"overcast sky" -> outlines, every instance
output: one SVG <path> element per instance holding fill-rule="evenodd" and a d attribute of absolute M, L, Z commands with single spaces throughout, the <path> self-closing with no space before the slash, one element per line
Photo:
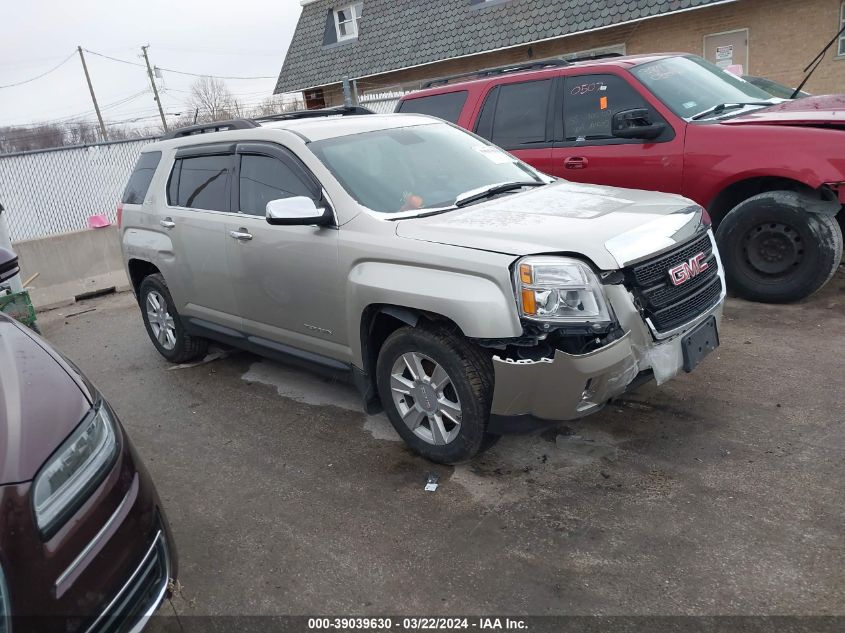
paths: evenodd
<path fill-rule="evenodd" d="M 77 46 L 134 63 L 143 63 L 140 47 L 149 43 L 150 62 L 157 66 L 201 74 L 246 77 L 269 77 L 264 79 L 225 81 L 232 93 L 248 104 L 256 104 L 271 94 L 300 13 L 299 0 L 242 0 L 226 2 L 215 0 L 73 0 L 30 0 L 1 8 L 0 59 L 0 86 L 22 81 L 45 72 L 76 51 Z M 96 120 L 78 54 L 66 63 L 41 79 L 16 87 L 0 88 L 0 126 L 59 120 L 81 115 Z M 157 124 L 157 111 L 151 92 L 137 94 L 150 89 L 145 69 L 85 53 L 97 98 L 106 121 L 141 119 L 138 123 Z M 164 71 L 158 83 L 166 113 L 182 113 L 193 78 Z"/>

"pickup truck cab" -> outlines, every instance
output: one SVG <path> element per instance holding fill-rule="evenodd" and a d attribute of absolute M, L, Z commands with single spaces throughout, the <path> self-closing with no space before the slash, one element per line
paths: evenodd
<path fill-rule="evenodd" d="M 356 108 L 284 115 L 264 122 L 241 120 L 181 130 L 145 147 L 123 197 L 119 225 L 124 258 L 151 342 L 167 360 L 180 363 L 204 353 L 208 340 L 216 340 L 287 362 L 296 362 L 356 383 L 370 412 L 382 406 L 397 431 L 414 450 L 435 461 L 453 463 L 470 458 L 504 431 L 525 431 L 590 414 L 625 391 L 654 378 L 659 384 L 695 367 L 716 345 L 725 289 L 719 255 L 703 208 L 680 196 L 556 181 L 479 137 L 433 117 L 418 115 L 357 115 Z"/>
<path fill-rule="evenodd" d="M 396 111 L 431 114 L 458 124 L 491 141 L 545 173 L 571 181 L 647 189 L 682 194 L 706 208 L 714 224 L 729 286 L 742 297 L 763 302 L 784 302 L 802 299 L 825 285 L 842 259 L 842 209 L 845 193 L 845 96 L 821 96 L 786 102 L 694 55 L 662 54 L 595 59 L 572 63 L 556 60 L 493 69 L 471 74 L 431 81 L 427 89 L 403 96 Z"/>

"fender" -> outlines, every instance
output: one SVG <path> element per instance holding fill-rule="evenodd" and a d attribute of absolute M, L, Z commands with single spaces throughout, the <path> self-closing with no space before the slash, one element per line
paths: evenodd
<path fill-rule="evenodd" d="M 841 132 L 807 127 L 769 126 L 760 125 L 732 126 L 715 124 L 708 126 L 689 126 L 685 159 L 683 193 L 708 208 L 722 191 L 741 181 L 765 177 L 783 178 L 802 183 L 811 189 L 818 190 L 822 185 L 845 180 L 842 169 L 845 164 L 845 154 L 841 142 Z"/>
<path fill-rule="evenodd" d="M 452 320 L 466 336 L 473 338 L 507 338 L 519 336 L 522 332 L 509 276 L 499 281 L 480 276 L 425 267 L 378 262 L 364 262 L 354 267 L 350 272 L 347 285 L 348 329 L 353 362 L 358 368 L 363 366 L 360 338 L 360 322 L 366 308 L 373 304 L 386 304 L 435 313 Z M 416 318 L 411 311 L 399 308 L 388 313 L 405 322 Z"/>

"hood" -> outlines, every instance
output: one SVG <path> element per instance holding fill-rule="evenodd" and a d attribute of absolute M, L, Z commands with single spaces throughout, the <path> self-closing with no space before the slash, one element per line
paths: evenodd
<path fill-rule="evenodd" d="M 825 95 L 788 101 L 769 107 L 764 108 L 720 122 L 725 125 L 827 125 L 845 128 L 845 95 Z"/>
<path fill-rule="evenodd" d="M 520 256 L 529 254 L 568 253 L 588 258 L 601 269 L 611 270 L 667 249 L 690 238 L 701 227 L 701 207 L 681 196 L 638 190 L 579 184 L 560 180 L 552 184 L 436 215 L 398 221 L 396 233 L 400 237 Z"/>
<path fill-rule="evenodd" d="M 73 370 L 53 352 L 49 351 L 22 327 L 0 314 L 0 419 L 0 485 L 32 480 L 48 458 L 79 423 L 92 406 Z"/>

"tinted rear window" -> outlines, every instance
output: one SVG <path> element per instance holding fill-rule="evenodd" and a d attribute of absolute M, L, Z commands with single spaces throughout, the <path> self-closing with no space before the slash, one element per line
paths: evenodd
<path fill-rule="evenodd" d="M 468 91 L 459 91 L 405 100 L 401 102 L 397 111 L 403 113 L 416 113 L 434 116 L 453 123 L 457 122 L 468 95 Z"/>
<path fill-rule="evenodd" d="M 505 149 L 518 149 L 528 147 L 546 141 L 547 115 L 552 83 L 550 79 L 500 85 L 489 94 L 482 109 L 476 129 L 477 133 Z"/>
<path fill-rule="evenodd" d="M 142 204 L 149 188 L 153 176 L 161 158 L 161 152 L 147 152 L 141 154 L 124 192 L 122 198 L 123 204 Z"/>
<path fill-rule="evenodd" d="M 190 208 L 220 211 L 231 211 L 230 192 L 233 154 L 189 157 L 178 159 L 175 164 L 168 189 L 168 200 L 171 205 Z"/>

